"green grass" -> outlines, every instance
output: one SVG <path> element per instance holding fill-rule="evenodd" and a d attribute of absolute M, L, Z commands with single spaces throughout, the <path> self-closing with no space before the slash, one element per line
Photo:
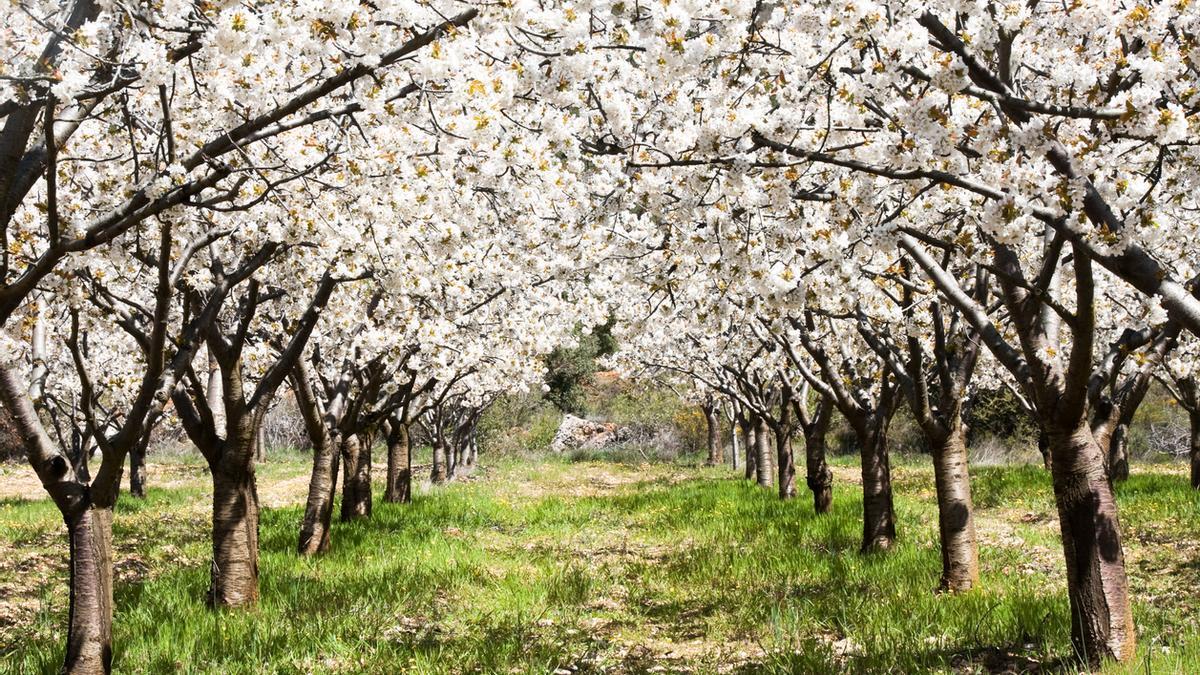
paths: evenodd
<path fill-rule="evenodd" d="M 916 458 L 894 462 L 901 541 L 888 554 L 859 555 L 861 502 L 847 460 L 838 460 L 834 513 L 817 518 L 806 492 L 789 504 L 723 470 L 552 459 L 539 464 L 513 460 L 489 469 L 483 477 L 419 495 L 411 506 L 377 503 L 371 520 L 334 526 L 334 551 L 317 559 L 300 559 L 292 553 L 301 507 L 264 509 L 261 526 L 261 604 L 248 611 L 209 612 L 202 604 L 208 573 L 208 502 L 204 484 L 152 490 L 146 503 L 123 499 L 117 518 L 115 667 L 118 672 L 289 673 L 295 672 L 548 673 L 560 668 L 575 672 L 714 672 L 727 663 L 743 673 L 984 671 L 1002 665 L 1070 670 L 1069 621 L 1047 474 L 1037 467 L 987 467 L 974 471 L 984 570 L 980 589 L 958 596 L 934 594 L 940 569 L 929 462 Z M 1135 469 L 1119 496 L 1141 643 L 1138 664 L 1112 672 L 1200 672 L 1200 634 L 1194 590 L 1200 582 L 1200 504 L 1182 476 Z M 0 504 L 0 560 L 33 607 L 0 632 L 0 673 L 55 672 L 61 661 L 60 632 L 66 615 L 61 524 L 52 506 L 41 501 Z M 304 463 L 295 460 L 264 471 L 259 485 L 304 474 Z M 18 554 L 35 559 L 36 574 L 13 567 Z"/>

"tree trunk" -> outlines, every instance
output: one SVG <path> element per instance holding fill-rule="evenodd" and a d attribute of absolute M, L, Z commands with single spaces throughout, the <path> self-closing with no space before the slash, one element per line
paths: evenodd
<path fill-rule="evenodd" d="M 1123 481 L 1129 478 L 1128 443 L 1128 424 L 1118 423 L 1114 428 L 1108 442 L 1109 449 L 1108 464 L 1111 479 L 1115 481 Z"/>
<path fill-rule="evenodd" d="M 446 446 L 443 439 L 436 433 L 432 443 L 432 457 L 431 480 L 432 484 L 441 484 L 446 482 L 447 478 L 446 455 Z"/>
<path fill-rule="evenodd" d="M 794 456 L 791 440 L 791 435 L 788 429 L 782 427 L 775 430 L 777 465 L 777 476 L 779 496 L 781 500 L 789 500 L 796 496 Z"/>
<path fill-rule="evenodd" d="M 63 672 L 72 675 L 110 673 L 112 656 L 112 527 L 113 513 L 111 509 L 91 506 L 66 519 L 70 549 L 70 581 L 69 616 L 65 662 Z"/>
<path fill-rule="evenodd" d="M 340 454 L 332 442 L 314 448 L 313 466 L 304 515 L 299 538 L 298 551 L 300 555 L 311 555 L 328 551 L 330 547 L 330 533 L 331 519 L 336 488 Z"/>
<path fill-rule="evenodd" d="M 266 438 L 265 427 L 260 425 L 256 431 L 255 440 L 255 455 L 256 461 L 261 462 L 266 461 Z"/>
<path fill-rule="evenodd" d="M 1136 640 L 1130 605 L 1117 510 L 1110 482 L 1105 473 L 1103 452 L 1086 423 L 1081 423 L 1072 430 L 1050 429 L 1048 434 L 1052 456 L 1052 475 L 1064 549 L 1072 622 L 1072 640 L 1076 651 L 1092 666 L 1098 666 L 1103 659 L 1127 661 L 1134 656 Z"/>
<path fill-rule="evenodd" d="M 1192 488 L 1200 491 L 1200 411 L 1189 413 L 1190 423 L 1190 444 L 1189 451 L 1191 472 L 1190 470 L 1191 484 Z"/>
<path fill-rule="evenodd" d="M 370 475 L 371 463 L 370 439 L 361 439 L 358 435 L 348 434 L 342 440 L 341 449 L 343 462 L 343 487 L 340 517 L 343 522 L 370 517 L 372 502 Z"/>
<path fill-rule="evenodd" d="M 771 442 L 771 436 L 769 428 L 765 421 L 759 417 L 755 432 L 756 478 L 759 485 L 763 487 L 770 487 L 772 483 Z"/>
<path fill-rule="evenodd" d="M 710 405 L 701 406 L 705 416 L 707 428 L 707 438 L 708 456 L 706 462 L 706 466 L 716 466 L 723 463 L 723 450 L 720 435 L 720 426 L 715 407 Z"/>
<path fill-rule="evenodd" d="M 745 478 L 751 480 L 755 478 L 757 471 L 757 445 L 756 441 L 757 431 L 757 423 L 751 418 L 747 418 L 743 417 L 740 422 L 742 436 L 745 455 L 744 470 Z"/>
<path fill-rule="evenodd" d="M 255 603 L 258 598 L 258 538 L 259 508 L 253 460 L 252 446 L 233 453 L 226 452 L 229 457 L 214 467 L 212 472 L 214 492 L 213 523 L 213 558 L 208 603 L 214 607 L 237 607 Z M 245 443 L 252 445 L 252 435 Z"/>
<path fill-rule="evenodd" d="M 813 495 L 815 513 L 820 514 L 829 513 L 832 505 L 832 489 L 833 475 L 826 462 L 826 438 L 832 414 L 833 405 L 830 399 L 823 396 L 811 426 L 805 430 L 806 474 L 806 482 Z"/>
<path fill-rule="evenodd" d="M 859 436 L 863 490 L 864 529 L 863 533 L 862 552 L 868 552 L 888 549 L 893 545 L 896 535 L 895 521 L 886 430 L 877 429 Z"/>
<path fill-rule="evenodd" d="M 731 439 L 732 449 L 731 454 L 732 470 L 737 471 L 739 468 L 739 453 L 740 451 L 738 435 L 738 423 L 736 419 L 733 419 L 731 423 Z"/>
<path fill-rule="evenodd" d="M 1039 431 L 1037 442 L 1039 451 L 1042 456 L 1044 468 L 1049 471 L 1052 467 L 1052 458 L 1050 450 L 1050 444 L 1048 435 L 1043 431 Z"/>
<path fill-rule="evenodd" d="M 955 429 L 941 438 L 929 438 L 932 449 L 939 516 L 939 532 L 943 568 L 940 583 L 941 589 L 956 592 L 968 591 L 979 581 L 978 549 L 974 524 L 967 451 L 959 420 L 954 420 Z"/>
<path fill-rule="evenodd" d="M 400 503 L 411 503 L 411 462 L 410 439 L 407 425 L 393 422 L 393 428 L 389 434 L 388 441 L 387 480 L 384 498 L 385 502 Z"/>
<path fill-rule="evenodd" d="M 130 450 L 129 456 L 130 468 L 129 484 L 131 495 L 138 498 L 145 498 L 146 482 L 146 452 L 149 438 L 147 437 L 134 445 Z"/>

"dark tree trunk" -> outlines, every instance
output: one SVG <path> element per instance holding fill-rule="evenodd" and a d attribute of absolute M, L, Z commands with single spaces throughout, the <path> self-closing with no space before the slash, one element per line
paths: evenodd
<path fill-rule="evenodd" d="M 70 549 L 70 580 L 69 615 L 66 651 L 63 673 L 89 675 L 110 672 L 112 657 L 112 509 L 92 507 L 83 508 L 78 514 L 66 517 Z"/>
<path fill-rule="evenodd" d="M 313 466 L 299 539 L 298 552 L 302 555 L 309 555 L 326 552 L 330 547 L 330 527 L 337 482 L 340 454 L 333 442 L 319 444 L 314 450 Z"/>
<path fill-rule="evenodd" d="M 384 498 L 385 502 L 402 503 L 411 503 L 411 457 L 409 431 L 407 425 L 394 422 L 388 438 L 387 483 Z"/>
<path fill-rule="evenodd" d="M 744 470 L 745 477 L 748 481 L 754 479 L 757 473 L 757 445 L 756 441 L 757 431 L 757 422 L 751 417 L 742 417 L 739 422 L 741 430 L 745 455 Z"/>
<path fill-rule="evenodd" d="M 940 438 L 929 438 L 932 449 L 939 516 L 939 532 L 943 568 L 939 587 L 952 592 L 967 591 L 979 582 L 978 549 L 974 525 L 967 450 L 960 424 L 955 420 L 957 429 Z"/>
<path fill-rule="evenodd" d="M 146 467 L 146 454 L 149 438 L 147 437 L 137 443 L 131 448 L 129 456 L 130 468 L 129 484 L 131 495 L 138 498 L 145 498 L 147 472 Z"/>
<path fill-rule="evenodd" d="M 71 455 L 70 459 L 77 479 L 82 482 L 87 482 L 91 481 L 89 467 L 89 457 L 91 449 L 88 438 L 78 431 L 72 431 Z"/>
<path fill-rule="evenodd" d="M 255 603 L 258 598 L 258 538 L 259 508 L 253 460 L 253 435 L 243 440 L 245 447 L 233 452 L 226 451 L 226 456 L 212 471 L 214 492 L 213 521 L 213 560 L 211 568 L 211 585 L 208 596 L 208 603 L 214 607 L 237 607 Z"/>
<path fill-rule="evenodd" d="M 1128 443 L 1128 424 L 1118 423 L 1114 428 L 1108 442 L 1109 448 L 1108 464 L 1111 479 L 1115 481 L 1125 481 L 1129 476 Z"/>
<path fill-rule="evenodd" d="M 706 466 L 716 466 L 723 463 L 723 449 L 721 441 L 720 426 L 720 422 L 714 405 L 704 405 L 702 408 L 705 416 L 707 428 L 707 442 L 708 456 L 706 462 Z"/>
<path fill-rule="evenodd" d="M 863 492 L 864 528 L 863 532 L 862 551 L 867 552 L 890 549 L 895 540 L 896 533 L 886 429 L 876 429 L 859 435 Z"/>
<path fill-rule="evenodd" d="M 344 472 L 342 498 L 340 516 L 343 522 L 370 517 L 372 504 L 370 472 L 371 466 L 371 443 L 369 438 L 361 438 L 357 435 L 347 434 L 341 443 Z"/>
<path fill-rule="evenodd" d="M 1132 657 L 1136 641 L 1129 598 L 1117 511 L 1110 481 L 1105 473 L 1103 452 L 1086 422 L 1073 429 L 1050 429 L 1048 434 L 1052 456 L 1052 475 L 1065 555 L 1072 622 L 1072 638 L 1075 649 L 1091 666 L 1098 666 L 1103 659 L 1127 660 Z"/>
<path fill-rule="evenodd" d="M 1200 490 L 1200 411 L 1189 413 L 1190 425 L 1190 442 L 1189 447 L 1190 465 L 1191 469 L 1190 474 L 1192 488 Z"/>
<path fill-rule="evenodd" d="M 796 496 L 794 455 L 791 440 L 791 432 L 786 428 L 775 429 L 777 477 L 779 497 L 783 500 L 789 500 Z"/>
<path fill-rule="evenodd" d="M 772 486 L 771 437 L 771 432 L 765 420 L 758 418 L 755 434 L 756 475 L 757 483 L 764 488 Z"/>
<path fill-rule="evenodd" d="M 833 475 L 826 462 L 826 440 L 834 403 L 828 398 L 823 396 L 810 427 L 805 430 L 806 474 L 806 482 L 813 495 L 815 513 L 820 514 L 829 513 L 832 505 L 832 489 Z"/>
<path fill-rule="evenodd" d="M 732 470 L 737 471 L 739 468 L 739 455 L 740 451 L 738 434 L 738 423 L 735 417 L 731 422 L 731 456 Z"/>
<path fill-rule="evenodd" d="M 1052 467 L 1052 458 L 1050 450 L 1050 443 L 1048 435 L 1043 431 L 1039 431 L 1037 440 L 1039 453 L 1042 455 L 1044 468 L 1050 470 Z"/>

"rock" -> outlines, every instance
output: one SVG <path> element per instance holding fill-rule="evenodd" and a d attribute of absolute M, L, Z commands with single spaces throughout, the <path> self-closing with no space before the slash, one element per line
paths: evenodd
<path fill-rule="evenodd" d="M 561 422 L 559 428 L 550 446 L 553 451 L 562 452 L 566 450 L 587 449 L 600 449 L 614 444 L 626 439 L 629 434 L 629 430 L 610 423 L 604 423 L 587 420 L 570 414 L 565 414 Z"/>

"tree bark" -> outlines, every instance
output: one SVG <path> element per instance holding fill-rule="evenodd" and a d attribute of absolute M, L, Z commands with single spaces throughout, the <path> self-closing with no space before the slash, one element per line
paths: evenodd
<path fill-rule="evenodd" d="M 720 425 L 715 406 L 713 405 L 705 405 L 701 407 L 705 416 L 707 428 L 707 442 L 708 456 L 706 462 L 706 466 L 716 466 L 723 463 L 723 449 L 720 436 Z"/>
<path fill-rule="evenodd" d="M 129 484 L 130 488 L 130 494 L 135 497 L 144 499 L 146 495 L 146 454 L 149 438 L 145 437 L 131 448 L 129 456 L 130 468 Z"/>
<path fill-rule="evenodd" d="M 832 489 L 833 475 L 826 462 L 827 434 L 833 410 L 833 401 L 827 397 L 822 397 L 811 425 L 804 433 L 806 460 L 806 484 L 813 493 L 814 509 L 817 514 L 824 514 L 830 512 L 832 505 Z"/>
<path fill-rule="evenodd" d="M 214 607 L 236 607 L 254 604 L 258 598 L 258 538 L 259 508 L 252 447 L 246 447 L 237 452 L 227 452 L 225 458 L 212 471 L 214 492 L 213 521 L 213 558 L 208 603 Z M 242 440 L 246 446 L 253 446 L 252 437 Z"/>
<path fill-rule="evenodd" d="M 758 485 L 769 488 L 772 484 L 771 436 L 768 424 L 763 418 L 758 418 L 755 435 L 756 477 Z"/>
<path fill-rule="evenodd" d="M 876 429 L 859 436 L 863 490 L 863 517 L 864 525 L 862 547 L 863 552 L 887 550 L 894 544 L 896 533 L 886 429 Z"/>
<path fill-rule="evenodd" d="M 1190 427 L 1190 445 L 1189 449 L 1190 463 L 1191 470 L 1190 471 L 1191 485 L 1193 489 L 1200 490 L 1200 411 L 1189 413 Z"/>
<path fill-rule="evenodd" d="M 731 443 L 732 447 L 731 452 L 732 471 L 737 471 L 739 468 L 739 455 L 740 451 L 738 435 L 738 422 L 736 418 L 731 420 Z"/>
<path fill-rule="evenodd" d="M 330 532 L 334 498 L 337 482 L 340 455 L 333 442 L 319 444 L 314 450 L 313 466 L 299 539 L 298 549 L 299 555 L 311 555 L 328 551 L 330 547 Z"/>
<path fill-rule="evenodd" d="M 1037 441 L 1039 453 L 1042 455 L 1044 468 L 1047 470 L 1051 470 L 1052 466 L 1052 458 L 1050 450 L 1050 444 L 1048 435 L 1043 431 L 1039 431 Z"/>
<path fill-rule="evenodd" d="M 974 524 L 967 450 L 960 423 L 957 428 L 941 438 L 931 439 L 939 517 L 939 532 L 943 568 L 940 583 L 941 589 L 956 592 L 967 591 L 977 584 L 979 579 L 978 549 Z"/>
<path fill-rule="evenodd" d="M 781 427 L 775 430 L 777 465 L 777 476 L 779 496 L 781 500 L 789 500 L 796 496 L 794 455 L 791 440 L 791 434 L 789 429 Z"/>
<path fill-rule="evenodd" d="M 750 480 L 755 478 L 757 471 L 757 444 L 756 440 L 757 432 L 757 422 L 751 417 L 740 417 L 739 422 L 742 436 L 745 455 L 744 469 L 745 479 Z"/>
<path fill-rule="evenodd" d="M 442 484 L 446 482 L 448 477 L 446 462 L 446 446 L 444 440 L 435 432 L 432 444 L 432 455 L 431 482 L 434 484 Z"/>
<path fill-rule="evenodd" d="M 1093 667 L 1106 658 L 1124 662 L 1133 657 L 1136 644 L 1116 505 L 1110 481 L 1105 473 L 1103 452 L 1085 421 L 1072 429 L 1049 429 L 1048 435 L 1052 456 L 1052 475 L 1065 555 L 1072 622 L 1072 640 L 1076 651 Z"/>
<path fill-rule="evenodd" d="M 340 517 L 343 522 L 370 517 L 372 502 L 370 475 L 371 463 L 370 439 L 364 439 L 354 434 L 348 434 L 342 439 L 341 450 L 344 469 L 343 487 Z"/>
<path fill-rule="evenodd" d="M 1108 464 L 1111 479 L 1115 481 L 1123 481 L 1128 479 L 1129 475 L 1128 444 L 1128 425 L 1122 422 L 1117 424 L 1113 430 L 1108 442 L 1109 450 Z"/>
<path fill-rule="evenodd" d="M 387 481 L 384 498 L 385 502 L 400 503 L 411 503 L 411 457 L 410 440 L 408 426 L 394 421 L 388 439 Z"/>
<path fill-rule="evenodd" d="M 70 602 L 66 653 L 63 672 L 72 675 L 110 673 L 112 657 L 112 525 L 113 513 L 111 509 L 88 506 L 75 515 L 66 517 L 70 549 Z"/>

